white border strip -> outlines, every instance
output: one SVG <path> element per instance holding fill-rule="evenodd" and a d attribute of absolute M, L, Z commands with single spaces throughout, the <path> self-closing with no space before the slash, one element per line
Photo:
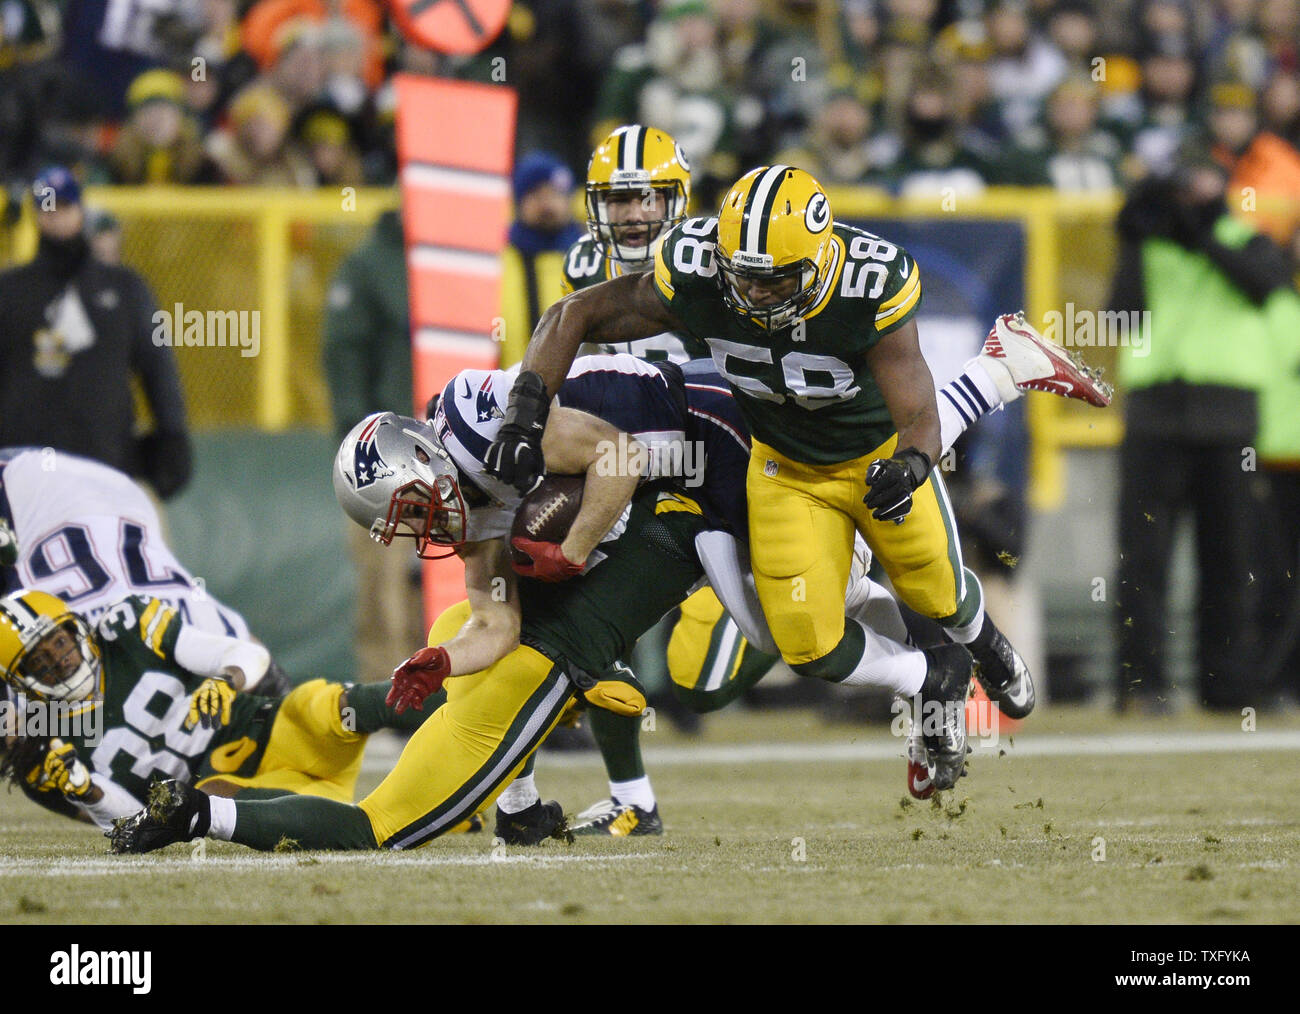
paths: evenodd
<path fill-rule="evenodd" d="M 401 172 L 401 185 L 419 188 L 453 191 L 461 194 L 506 199 L 510 198 L 510 183 L 506 177 L 491 173 L 414 163 L 406 165 Z"/>

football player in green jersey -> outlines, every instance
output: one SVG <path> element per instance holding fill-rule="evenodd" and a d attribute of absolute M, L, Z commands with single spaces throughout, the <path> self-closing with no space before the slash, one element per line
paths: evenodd
<path fill-rule="evenodd" d="M 691 332 L 709 345 L 714 362 L 735 391 L 753 436 L 748 483 L 751 561 L 765 614 L 784 659 L 800 674 L 827 677 L 852 671 L 864 660 L 861 632 L 845 626 L 839 602 L 849 574 L 855 529 L 861 533 L 886 570 L 901 601 L 939 622 L 977 658 L 982 686 L 1009 713 L 1027 714 L 1033 703 L 1032 680 L 1022 660 L 985 614 L 978 581 L 962 564 L 952 512 L 933 464 L 940 452 L 941 414 L 961 407 L 937 404 L 932 376 L 921 354 L 914 316 L 922 294 L 918 267 L 906 250 L 877 236 L 835 222 L 823 188 L 803 170 L 779 164 L 752 170 L 728 191 L 717 219 L 687 219 L 658 246 L 653 274 L 613 280 L 563 299 L 543 315 L 516 382 L 504 423 L 487 455 L 487 468 L 504 480 L 528 489 L 544 467 L 538 439 L 553 391 L 583 341 L 618 341 L 667 330 Z M 1110 401 L 1107 389 L 1039 336 L 1029 333 L 1033 361 L 1028 372 L 986 344 L 985 352 L 1006 360 L 1006 378 L 983 375 L 968 393 L 973 403 L 990 404 L 1004 382 L 1010 393 L 1035 387 L 1102 406 Z"/>
<path fill-rule="evenodd" d="M 588 235 L 575 243 L 564 257 L 564 295 L 606 280 L 650 271 L 659 242 L 686 217 L 690 196 L 690 167 L 685 152 L 669 133 L 650 126 L 631 124 L 615 128 L 593 151 L 587 171 L 586 200 Z M 756 649 L 740 633 L 711 588 L 704 587 L 682 602 L 665 651 L 659 647 L 661 665 L 665 653 L 669 677 L 686 695 L 724 680 L 739 690 L 755 682 L 770 669 L 777 659 Z M 590 727 L 605 756 L 612 782 L 635 783 L 650 792 L 639 750 L 632 749 L 627 741 L 636 735 L 637 723 L 602 710 L 591 711 Z M 683 362 L 709 356 L 708 346 L 690 333 L 666 332 L 618 343 L 584 344 L 578 354 L 628 353 L 647 361 Z M 614 822 L 607 817 L 616 801 L 611 797 L 581 814 L 573 829 L 577 834 L 606 833 Z M 638 646 L 638 652 L 656 650 L 653 630 Z M 639 671 L 641 659 L 632 658 L 633 668 Z"/>
<path fill-rule="evenodd" d="M 574 243 L 565 254 L 562 289 L 565 295 L 605 280 L 646 271 L 652 266 L 658 242 L 685 219 L 690 196 L 689 164 L 681 148 L 669 133 L 634 123 L 618 127 L 594 149 L 587 171 L 586 198 L 588 235 Z M 581 349 L 580 354 L 625 352 L 647 361 L 679 361 L 708 356 L 708 347 L 690 334 L 663 333 L 619 343 L 593 343 Z"/>
<path fill-rule="evenodd" d="M 92 820 L 102 828 L 142 807 L 154 778 L 175 778 L 198 785 L 210 794 L 258 798 L 301 792 L 350 803 L 368 734 L 384 726 L 414 730 L 428 711 L 399 717 L 385 705 L 386 683 L 355 686 L 312 679 L 277 700 L 255 693 L 269 667 L 269 653 L 258 644 L 208 633 L 184 622 L 176 610 L 157 599 L 133 596 L 112 605 L 95 629 L 56 596 L 28 588 L 0 598 L 0 676 L 24 701 L 4 703 L 8 748 L 1 768 L 37 802 L 70 817 Z"/>

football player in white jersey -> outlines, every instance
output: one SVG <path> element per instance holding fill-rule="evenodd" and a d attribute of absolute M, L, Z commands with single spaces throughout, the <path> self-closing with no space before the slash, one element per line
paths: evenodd
<path fill-rule="evenodd" d="M 61 599 L 93 625 L 112 604 L 134 594 L 157 598 L 176 609 L 184 622 L 209 633 L 252 640 L 248 625 L 240 613 L 219 601 L 178 561 L 166 543 L 159 515 L 148 495 L 125 474 L 95 461 L 46 448 L 25 447 L 0 450 L 0 516 L 16 537 L 17 559 L 11 567 L 0 567 L 0 594 L 17 587 L 44 591 Z"/>

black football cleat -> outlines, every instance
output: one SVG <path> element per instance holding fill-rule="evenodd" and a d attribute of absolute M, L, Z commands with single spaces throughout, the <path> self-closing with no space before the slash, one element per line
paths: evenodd
<path fill-rule="evenodd" d="M 550 837 L 572 843 L 573 837 L 564 818 L 563 809 L 557 801 L 543 802 L 539 800 L 522 811 L 508 815 L 498 805 L 496 813 L 495 837 L 507 845 L 528 846 L 538 845 Z"/>
<path fill-rule="evenodd" d="M 151 785 L 146 808 L 131 816 L 116 819 L 111 829 L 104 834 L 109 838 L 110 852 L 116 854 L 143 854 L 177 843 L 205 837 L 210 825 L 210 797 L 201 791 L 176 780 L 163 780 Z"/>
<path fill-rule="evenodd" d="M 612 799 L 602 801 L 578 815 L 572 829 L 574 836 L 598 836 L 621 837 L 660 835 L 664 833 L 663 824 L 656 805 L 649 812 L 632 804 L 624 804 Z"/>
<path fill-rule="evenodd" d="M 963 772 L 967 752 L 965 706 L 974 666 L 972 656 L 963 645 L 953 643 L 922 650 L 927 660 L 927 671 L 920 693 L 920 708 L 921 738 L 928 754 L 932 770 L 933 788 L 940 790 L 951 789 Z"/>
<path fill-rule="evenodd" d="M 1002 714 L 1013 719 L 1023 719 L 1031 713 L 1036 703 L 1036 695 L 1032 677 L 1022 658 L 1008 640 L 986 614 L 983 628 L 976 640 L 966 646 L 977 661 L 976 678 L 990 700 L 997 704 Z"/>

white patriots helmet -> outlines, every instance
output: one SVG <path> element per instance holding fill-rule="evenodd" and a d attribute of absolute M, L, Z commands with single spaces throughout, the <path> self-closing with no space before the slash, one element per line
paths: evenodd
<path fill-rule="evenodd" d="M 333 471 L 333 485 L 338 502 L 351 519 L 368 529 L 373 540 L 388 546 L 395 537 L 415 538 L 417 555 L 427 560 L 449 556 L 465 542 L 466 509 L 459 486 L 459 473 L 429 424 L 391 412 L 379 412 L 366 417 L 349 432 L 340 445 Z"/>

